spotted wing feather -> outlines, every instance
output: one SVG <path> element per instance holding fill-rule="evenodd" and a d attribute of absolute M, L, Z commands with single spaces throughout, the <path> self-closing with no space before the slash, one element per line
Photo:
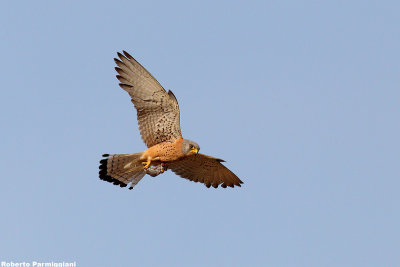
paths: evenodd
<path fill-rule="evenodd" d="M 191 181 L 204 183 L 208 187 L 212 186 L 216 189 L 220 184 L 223 188 L 230 187 L 234 187 L 235 185 L 240 187 L 243 182 L 232 172 L 222 164 L 223 160 L 202 154 L 199 154 L 195 156 L 190 156 L 178 161 L 168 163 L 169 168 L 178 175 Z"/>
<path fill-rule="evenodd" d="M 140 132 L 143 140 L 146 144 L 149 147 L 162 142 L 168 141 L 172 142 L 181 137 L 179 105 L 172 91 L 167 92 L 151 74 L 127 52 L 123 51 L 123 54 L 118 53 L 119 59 L 114 59 L 117 65 L 116 70 L 118 73 L 117 78 L 120 82 L 119 86 L 129 93 L 131 100 L 137 111 L 137 116 Z"/>

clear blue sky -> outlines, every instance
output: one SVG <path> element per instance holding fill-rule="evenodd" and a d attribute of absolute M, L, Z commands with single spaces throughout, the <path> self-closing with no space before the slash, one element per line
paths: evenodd
<path fill-rule="evenodd" d="M 395 1 L 118 1 L 84 3 L 80 1 L 2 1 L 0 5 L 1 155 L 2 184 L 0 194 L 0 260 L 29 261 L 75 261 L 82 266 L 400 266 L 400 180 L 400 30 L 399 2 Z M 154 75 L 166 89 L 172 89 L 180 103 L 183 136 L 200 144 L 203 153 L 226 159 L 226 165 L 245 182 L 242 188 L 215 190 L 180 178 L 169 171 L 157 178 L 145 177 L 132 192 L 98 180 L 98 163 L 103 153 L 131 153 L 145 150 L 137 128 L 136 113 L 126 92 L 119 88 L 115 75 L 113 57 L 123 49 L 128 51 Z"/>

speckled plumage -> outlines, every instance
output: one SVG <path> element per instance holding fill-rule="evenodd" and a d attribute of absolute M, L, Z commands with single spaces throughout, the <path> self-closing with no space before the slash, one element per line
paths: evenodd
<path fill-rule="evenodd" d="M 120 83 L 121 88 L 128 92 L 137 111 L 137 116 L 139 128 L 142 138 L 148 147 L 167 141 L 174 141 L 181 136 L 180 123 L 180 114 L 178 102 L 172 91 L 167 92 L 150 73 L 131 56 L 124 51 L 124 55 L 118 53 L 119 59 L 114 59 L 118 67 L 115 68 L 119 75 L 116 76 Z"/>
<path fill-rule="evenodd" d="M 220 183 L 223 188 L 228 187 L 241 186 L 242 182 L 234 173 L 221 164 L 222 160 L 198 153 L 199 147 L 197 143 L 182 138 L 180 126 L 180 114 L 178 102 L 171 90 L 167 92 L 153 76 L 129 54 L 123 50 L 123 54 L 118 53 L 119 58 L 114 60 L 118 66 L 114 69 L 118 72 L 117 78 L 120 82 L 119 86 L 128 92 L 136 109 L 140 133 L 148 148 L 143 153 L 104 155 L 106 158 L 100 161 L 100 179 L 125 187 L 130 183 L 130 190 L 146 175 L 156 176 L 164 172 L 168 167 L 177 174 L 192 181 L 204 183 L 208 187 L 212 186 L 216 188 Z"/>

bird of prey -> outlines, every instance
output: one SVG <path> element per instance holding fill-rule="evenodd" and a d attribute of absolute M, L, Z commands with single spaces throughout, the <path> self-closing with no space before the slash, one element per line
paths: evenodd
<path fill-rule="evenodd" d="M 204 183 L 208 188 L 212 186 L 216 189 L 220 184 L 222 188 L 240 186 L 243 182 L 232 172 L 222 164 L 223 160 L 199 153 L 200 147 L 197 143 L 183 138 L 180 127 L 180 112 L 178 102 L 171 90 L 167 92 L 151 74 L 127 52 L 117 53 L 119 59 L 115 58 L 117 78 L 120 82 L 119 86 L 129 94 L 132 102 L 137 111 L 137 118 L 141 136 L 148 148 L 144 152 L 129 154 L 104 154 L 99 167 L 99 178 L 124 188 L 129 184 L 131 190 L 147 173 L 153 177 L 163 173 L 169 168 L 178 175 L 191 181 Z"/>

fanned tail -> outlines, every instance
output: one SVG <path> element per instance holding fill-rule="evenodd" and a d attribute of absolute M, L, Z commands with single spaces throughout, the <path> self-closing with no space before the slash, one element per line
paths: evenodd
<path fill-rule="evenodd" d="M 102 157 L 106 157 L 100 161 L 99 172 L 99 179 L 112 183 L 121 187 L 126 187 L 130 183 L 129 189 L 133 189 L 134 186 L 144 177 L 146 173 L 143 168 L 140 159 L 143 153 L 137 153 L 133 154 L 111 154 L 113 155 L 105 154 Z"/>

